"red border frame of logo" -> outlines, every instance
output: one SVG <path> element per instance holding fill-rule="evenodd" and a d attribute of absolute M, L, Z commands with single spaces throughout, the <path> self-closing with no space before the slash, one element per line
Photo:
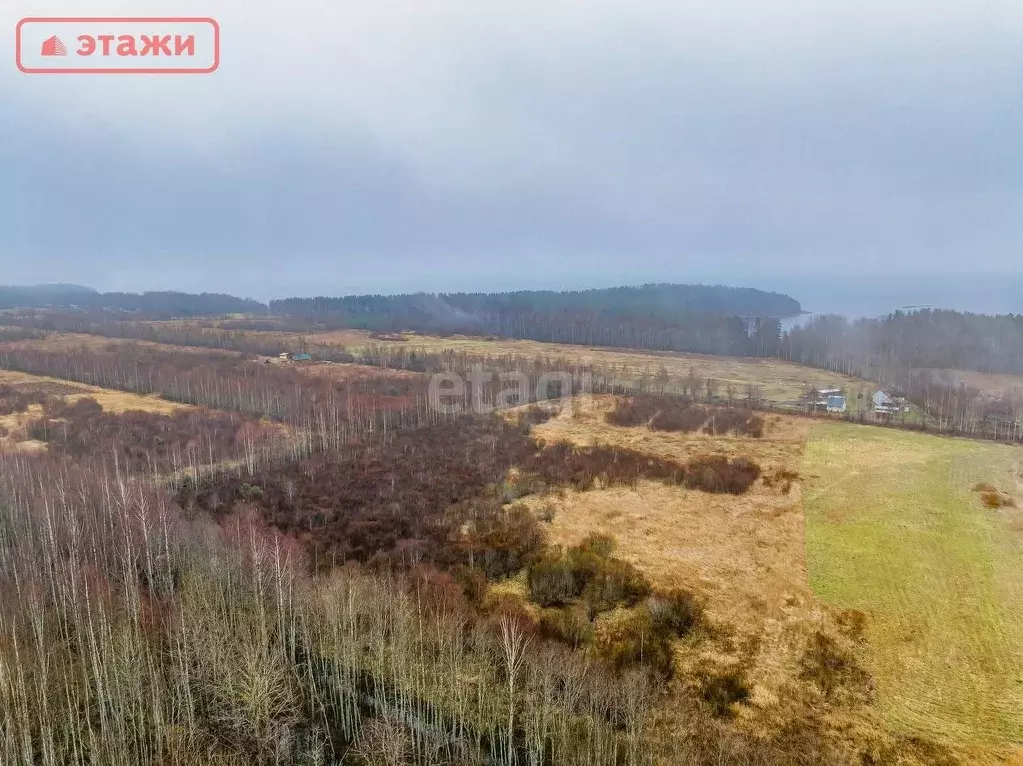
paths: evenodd
<path fill-rule="evenodd" d="M 28 74 L 207 74 L 216 71 L 220 62 L 220 28 L 215 19 L 208 17 L 27 17 L 21 19 L 16 26 L 16 63 L 19 71 Z M 202 69 L 196 68 L 38 68 L 28 68 L 23 65 L 21 59 L 21 31 L 23 26 L 29 23 L 48 23 L 77 22 L 152 22 L 171 23 L 178 22 L 209 23 L 214 29 L 214 61 L 211 67 Z"/>

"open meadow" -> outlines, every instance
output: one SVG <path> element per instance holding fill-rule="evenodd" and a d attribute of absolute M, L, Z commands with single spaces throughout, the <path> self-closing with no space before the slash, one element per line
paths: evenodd
<path fill-rule="evenodd" d="M 273 350 L 310 353 L 315 359 L 332 357 L 343 351 L 357 358 L 366 359 L 403 349 L 407 357 L 448 354 L 469 357 L 540 359 L 565 365 L 584 365 L 601 369 L 624 385 L 657 388 L 659 375 L 663 382 L 677 387 L 694 373 L 703 392 L 709 380 L 717 397 L 743 400 L 753 391 L 761 401 L 774 406 L 797 407 L 808 386 L 845 389 L 853 406 L 862 392 L 865 402 L 877 387 L 862 379 L 774 359 L 746 357 L 726 357 L 674 352 L 643 351 L 491 337 L 453 335 L 444 337 L 415 333 L 375 333 L 359 330 L 308 332 L 254 329 L 231 329 L 178 319 L 172 322 L 149 322 L 154 331 L 167 333 L 164 337 L 197 344 L 217 343 L 227 347 L 259 349 L 259 353 L 268 354 Z"/>
<path fill-rule="evenodd" d="M 762 399 L 774 405 L 795 405 L 808 386 L 846 388 L 854 397 L 859 390 L 867 391 L 871 384 L 856 378 L 773 359 L 725 357 L 673 352 L 658 352 L 594 347 L 524 340 L 462 336 L 443 337 L 406 333 L 403 340 L 375 341 L 367 335 L 362 343 L 354 344 L 351 330 L 337 336 L 337 342 L 346 344 L 351 351 L 361 350 L 373 344 L 389 347 L 401 345 L 428 353 L 449 352 L 495 357 L 505 355 L 561 359 L 573 364 L 591 365 L 616 371 L 617 379 L 634 385 L 644 378 L 652 388 L 661 367 L 676 383 L 695 371 L 704 383 L 708 378 L 716 382 L 716 395 L 724 397 L 730 385 L 737 400 L 745 398 L 750 385 L 756 387 Z M 332 341 L 335 334 L 325 333 L 307 336 L 310 345 Z"/>
<path fill-rule="evenodd" d="M 802 468 L 805 477 L 806 543 L 809 582 L 819 599 L 834 607 L 860 610 L 869 615 L 863 659 L 876 685 L 877 707 L 890 726 L 902 732 L 920 733 L 962 746 L 1019 744 L 1023 739 L 1023 515 L 1017 506 L 1023 498 L 1023 451 L 1013 447 L 851 425 L 818 425 L 811 433 Z"/>
<path fill-rule="evenodd" d="M 851 662 L 858 624 L 855 614 L 822 608 L 808 584 L 804 553 L 804 523 L 799 472 L 804 444 L 814 423 L 806 419 L 768 414 L 762 437 L 657 431 L 645 426 L 619 427 L 606 422 L 617 399 L 600 395 L 579 403 L 531 431 L 539 440 L 552 443 L 564 440 L 582 447 L 606 446 L 679 462 L 710 456 L 752 460 L 760 467 L 760 477 L 744 494 L 717 494 L 646 480 L 634 485 L 564 492 L 525 499 L 535 512 L 551 519 L 545 528 L 554 545 L 573 546 L 593 534 L 610 534 L 617 540 L 616 555 L 636 566 L 659 588 L 680 588 L 698 595 L 710 625 L 702 642 L 679 642 L 674 649 L 683 678 L 698 679 L 709 674 L 740 673 L 750 689 L 747 704 L 737 708 L 737 717 L 753 730 L 771 730 L 821 709 L 849 731 L 873 730 L 868 683 Z M 848 672 L 832 686 L 826 680 L 823 689 L 808 680 L 807 671 L 817 641 L 825 641 Z"/>
<path fill-rule="evenodd" d="M 567 440 L 580 446 L 607 445 L 668 459 L 686 460 L 698 455 L 745 456 L 760 464 L 762 477 L 743 495 L 711 494 L 656 482 L 526 498 L 535 512 L 551 519 L 546 528 L 553 543 L 572 546 L 595 532 L 614 535 L 619 556 L 633 564 L 660 587 L 681 587 L 698 594 L 717 633 L 701 645 L 678 644 L 677 661 L 692 678 L 713 669 L 741 668 L 750 685 L 750 698 L 737 715 L 750 727 L 770 726 L 799 715 L 800 705 L 820 706 L 832 724 L 863 736 L 882 731 L 896 738 L 922 737 L 944 745 L 964 761 L 993 763 L 1020 757 L 1017 744 L 1023 739 L 1023 520 L 1023 453 L 1013 447 L 848 424 L 823 424 L 799 418 L 768 414 L 762 437 L 662 432 L 646 427 L 617 427 L 606 422 L 613 398 L 596 397 L 533 428 L 537 438 L 548 441 Z M 838 690 L 816 696 L 825 686 L 807 684 L 810 649 L 821 636 L 836 643 Z M 917 754 L 923 763 L 938 755 Z"/>

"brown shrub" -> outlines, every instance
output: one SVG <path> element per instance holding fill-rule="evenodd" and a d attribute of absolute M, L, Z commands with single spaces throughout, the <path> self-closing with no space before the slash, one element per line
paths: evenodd
<path fill-rule="evenodd" d="M 672 653 L 670 641 L 657 630 L 649 613 L 645 610 L 639 609 L 613 615 L 598 625 L 594 633 L 591 645 L 594 656 L 620 671 L 640 664 L 647 665 L 668 676 L 672 671 Z"/>
<path fill-rule="evenodd" d="M 558 414 L 557 408 L 549 406 L 541 406 L 533 404 L 519 414 L 518 421 L 521 424 L 536 425 L 546 422 Z"/>
<path fill-rule="evenodd" d="M 647 608 L 654 622 L 655 626 L 677 637 L 685 637 L 704 622 L 704 613 L 703 606 L 692 593 L 679 589 L 656 592 L 647 600 Z"/>
<path fill-rule="evenodd" d="M 715 493 L 744 494 L 760 475 L 760 466 L 747 458 L 740 457 L 730 460 L 724 456 L 698 456 L 686 466 L 684 485 L 689 488 Z"/>
<path fill-rule="evenodd" d="M 568 442 L 561 441 L 543 445 L 519 464 L 524 477 L 522 481 L 540 482 L 539 486 L 570 486 L 579 491 L 586 491 L 598 485 L 605 487 L 618 486 L 634 486 L 639 479 L 643 478 L 673 482 L 677 482 L 685 471 L 685 467 L 673 461 L 658 458 L 633 450 L 602 445 L 592 446 L 578 446 Z"/>
<path fill-rule="evenodd" d="M 585 609 L 577 605 L 564 607 L 557 609 L 550 608 L 542 611 L 540 619 L 540 632 L 544 637 L 559 641 L 575 648 L 579 648 L 590 641 L 593 635 L 593 626 L 586 613 Z"/>
<path fill-rule="evenodd" d="M 605 421 L 612 425 L 630 427 L 648 424 L 651 430 L 689 433 L 701 430 L 708 434 L 719 435 L 731 433 L 759 438 L 763 433 L 764 423 L 763 418 L 746 409 L 724 406 L 699 406 L 684 398 L 677 398 L 639 395 L 628 398 L 618 399 L 614 409 L 605 416 Z"/>
<path fill-rule="evenodd" d="M 986 491 L 981 493 L 981 500 L 985 507 L 992 508 L 1011 507 L 1015 507 L 1015 501 L 1011 498 L 997 491 Z"/>
<path fill-rule="evenodd" d="M 630 563 L 615 559 L 605 559 L 586 584 L 582 594 L 591 618 L 600 612 L 612 610 L 620 605 L 633 606 L 648 595 L 651 590 L 650 584 L 643 574 Z"/>
<path fill-rule="evenodd" d="M 832 637 L 820 631 L 816 631 L 801 659 L 800 677 L 817 685 L 826 696 L 831 696 L 841 688 L 864 684 L 867 680 L 867 674 L 859 666 L 852 655 L 841 647 Z"/>
<path fill-rule="evenodd" d="M 657 414 L 662 407 L 662 400 L 652 397 L 641 397 L 620 398 L 616 401 L 615 408 L 605 416 L 606 422 L 612 425 L 624 427 L 634 427 L 646 424 Z"/>
<path fill-rule="evenodd" d="M 485 602 L 489 586 L 489 582 L 485 574 L 477 568 L 462 566 L 455 570 L 456 581 L 461 587 L 463 596 L 469 604 L 477 608 L 481 608 Z"/>
<path fill-rule="evenodd" d="M 591 553 L 598 557 L 606 559 L 612 556 L 617 546 L 617 542 L 613 536 L 597 532 L 593 532 L 589 534 L 573 548 L 581 552 Z"/>
<path fill-rule="evenodd" d="M 731 433 L 759 438 L 763 435 L 763 420 L 760 416 L 754 415 L 751 411 L 734 408 L 716 407 L 711 410 L 709 419 L 704 429 L 705 433 L 713 435 L 722 435 Z"/>
<path fill-rule="evenodd" d="M 744 702 L 750 697 L 750 690 L 746 680 L 741 672 L 733 669 L 720 674 L 707 674 L 702 677 L 700 686 L 703 700 L 708 704 L 715 715 L 721 717 L 731 717 L 735 713 L 734 706 Z"/>
<path fill-rule="evenodd" d="M 31 404 L 45 404 L 49 397 L 45 392 L 37 390 L 26 390 L 6 384 L 0 384 L 0 416 L 26 411 Z"/>
<path fill-rule="evenodd" d="M 679 409 L 666 409 L 661 411 L 651 420 L 650 425 L 652 430 L 672 432 L 683 432 L 687 433 L 697 431 L 708 419 L 708 410 L 698 406 L 690 406 Z"/>
<path fill-rule="evenodd" d="M 774 487 L 776 484 L 782 493 L 787 494 L 791 491 L 793 483 L 801 477 L 797 472 L 782 468 L 778 468 L 773 474 L 765 474 L 763 478 L 764 485 L 768 487 Z"/>
<path fill-rule="evenodd" d="M 855 641 L 862 641 L 865 635 L 867 624 L 867 616 L 864 612 L 854 609 L 847 609 L 839 613 L 837 617 L 837 623 L 844 633 Z"/>
<path fill-rule="evenodd" d="M 480 527 L 478 537 L 478 544 L 481 549 L 478 554 L 477 563 L 490 579 L 499 579 L 513 574 L 521 569 L 531 557 L 543 548 L 543 534 L 536 519 L 525 506 L 514 505 L 502 513 L 498 513 L 485 520 Z"/>
<path fill-rule="evenodd" d="M 559 551 L 549 551 L 537 558 L 530 566 L 528 572 L 528 581 L 531 599 L 543 607 L 559 606 L 566 603 L 578 595 L 577 584 L 571 567 Z"/>

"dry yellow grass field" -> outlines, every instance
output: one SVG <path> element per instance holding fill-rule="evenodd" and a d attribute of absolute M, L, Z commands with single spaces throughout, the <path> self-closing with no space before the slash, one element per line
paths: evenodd
<path fill-rule="evenodd" d="M 405 370 L 386 369 L 376 366 L 350 363 L 313 362 L 305 362 L 288 365 L 306 376 L 327 378 L 336 381 L 353 382 L 378 378 L 384 375 L 392 379 L 415 380 L 422 380 L 429 377 L 424 373 Z"/>
<path fill-rule="evenodd" d="M 633 489 L 620 487 L 526 498 L 531 507 L 554 504 L 555 515 L 547 530 L 553 544 L 574 545 L 592 532 L 612 534 L 618 542 L 616 555 L 633 563 L 658 587 L 685 587 L 705 600 L 707 613 L 721 632 L 695 652 L 683 645 L 677 658 L 685 676 L 692 677 L 704 669 L 722 670 L 742 665 L 752 686 L 752 707 L 743 713 L 758 721 L 783 722 L 799 673 L 799 662 L 814 631 L 838 632 L 831 614 L 819 606 L 808 584 L 804 553 L 804 528 L 800 487 L 797 481 L 788 492 L 777 486 L 768 488 L 760 479 L 745 496 L 718 495 L 647 481 Z M 580 445 L 606 444 L 682 461 L 698 455 L 715 454 L 752 457 L 767 475 L 799 468 L 811 420 L 770 415 L 762 438 L 655 432 L 645 427 L 625 428 L 608 425 L 603 418 L 613 405 L 612 397 L 592 397 L 532 430 L 540 440 L 567 440 Z"/>
<path fill-rule="evenodd" d="M 440 337 L 405 333 L 405 342 L 365 340 L 363 344 L 402 345 L 431 352 L 449 351 L 496 356 L 510 354 L 533 358 L 538 356 L 615 369 L 622 380 L 635 380 L 644 375 L 652 379 L 662 366 L 673 380 L 682 380 L 693 368 L 703 378 L 713 378 L 717 381 L 719 394 L 724 394 L 727 385 L 731 384 L 738 398 L 744 398 L 748 385 L 758 386 L 763 398 L 775 403 L 788 402 L 798 399 L 808 383 L 820 387 L 841 387 L 851 391 L 868 390 L 868 384 L 860 379 L 777 360 L 712 356 L 671 352 L 659 352 L 604 348 L 511 339 L 489 339 L 462 336 Z M 349 343 L 349 349 L 361 346 Z M 309 339 L 325 337 L 316 334 Z"/>
<path fill-rule="evenodd" d="M 775 404 L 791 403 L 800 398 L 807 385 L 844 388 L 854 397 L 862 391 L 868 397 L 876 387 L 861 379 L 778 360 L 712 356 L 707 355 L 608 348 L 524 340 L 455 335 L 444 337 L 407 332 L 395 335 L 399 340 L 383 340 L 364 330 L 344 330 L 308 333 L 295 333 L 283 331 L 251 330 L 243 334 L 280 346 L 280 350 L 307 351 L 315 356 L 318 349 L 335 349 L 342 347 L 356 354 L 371 346 L 392 347 L 401 346 L 426 352 L 450 352 L 493 356 L 514 355 L 532 358 L 540 357 L 615 370 L 616 375 L 624 382 L 634 382 L 644 376 L 652 379 L 662 367 L 677 382 L 694 370 L 703 378 L 712 378 L 717 381 L 719 394 L 723 395 L 730 384 L 738 398 L 744 398 L 750 385 L 757 386 L 763 399 Z M 157 324 L 196 327 L 195 321 L 175 320 Z"/>
<path fill-rule="evenodd" d="M 228 350 L 212 349 L 157 343 L 132 339 L 112 338 L 96 335 L 76 333 L 48 333 L 45 338 L 14 341 L 7 341 L 5 345 L 12 348 L 30 347 L 53 351 L 86 350 L 99 350 L 124 345 L 137 345 L 164 350 L 175 350 L 193 353 L 223 354 L 242 356 L 242 352 Z"/>

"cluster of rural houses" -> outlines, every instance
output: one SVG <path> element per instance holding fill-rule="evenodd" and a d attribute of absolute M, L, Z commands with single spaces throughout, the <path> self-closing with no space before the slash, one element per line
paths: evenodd
<path fill-rule="evenodd" d="M 848 398 L 844 390 L 840 388 L 814 388 L 808 396 L 808 402 L 813 410 L 834 413 L 845 413 L 849 408 Z M 905 398 L 893 396 L 882 390 L 877 390 L 870 399 L 869 411 L 876 420 L 886 420 L 897 414 L 909 412 L 909 404 Z"/>
<path fill-rule="evenodd" d="M 300 353 L 296 354 L 285 350 L 278 355 L 280 362 L 305 361 L 311 361 L 311 356 L 307 353 Z"/>

